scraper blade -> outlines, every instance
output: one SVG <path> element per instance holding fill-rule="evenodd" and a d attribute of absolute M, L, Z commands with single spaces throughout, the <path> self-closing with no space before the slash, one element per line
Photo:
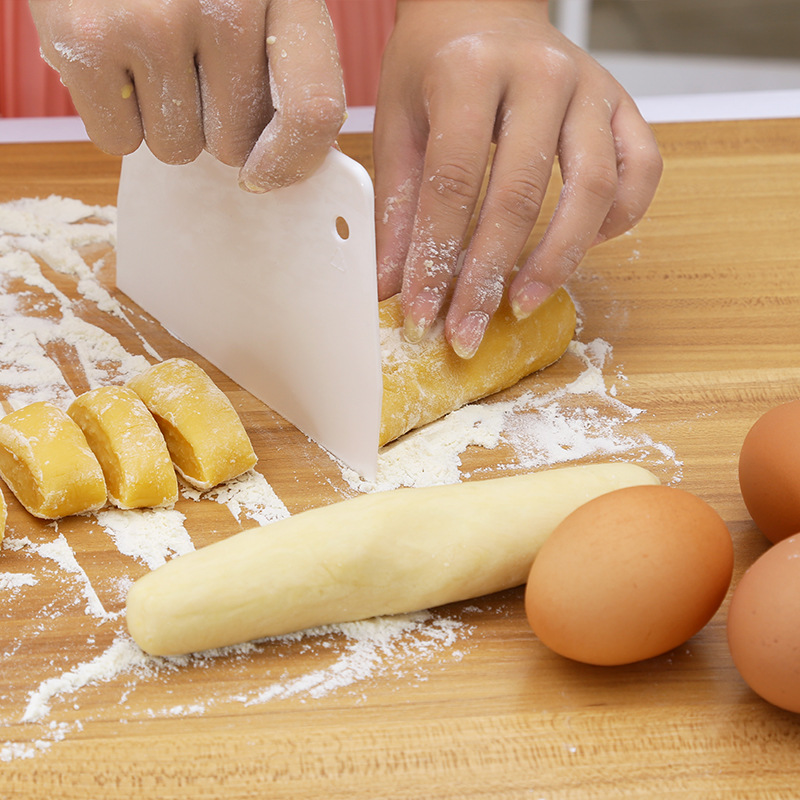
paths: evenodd
<path fill-rule="evenodd" d="M 118 199 L 117 286 L 176 336 L 361 476 L 370 479 L 376 474 L 382 390 L 375 254 L 374 193 L 370 177 L 360 164 L 333 149 L 321 167 L 305 181 L 264 194 L 250 194 L 237 187 L 237 169 L 224 165 L 205 152 L 192 164 L 176 166 L 160 163 L 144 145 L 123 160 Z"/>

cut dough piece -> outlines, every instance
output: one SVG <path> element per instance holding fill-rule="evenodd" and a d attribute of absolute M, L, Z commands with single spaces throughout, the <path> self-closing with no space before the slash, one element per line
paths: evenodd
<path fill-rule="evenodd" d="M 132 636 L 145 651 L 160 655 L 174 655 L 224 646 L 322 625 L 419 610 L 512 588 L 525 582 L 535 556 L 545 539 L 568 514 L 594 497 L 626 486 L 659 483 L 653 473 L 633 464 L 611 463 L 566 467 L 537 473 L 419 489 L 402 489 L 363 495 L 243 532 L 173 560 L 138 580 L 127 596 L 127 625 Z"/>
<path fill-rule="evenodd" d="M 408 431 L 433 421 L 469 403 L 514 385 L 525 376 L 554 362 L 562 356 L 574 334 L 576 317 L 575 308 L 567 292 L 561 288 L 526 320 L 517 321 L 505 299 L 489 325 L 483 341 L 476 354 L 467 360 L 458 357 L 446 341 L 442 323 L 420 344 L 408 344 L 403 337 L 403 316 L 398 295 L 380 303 L 380 317 L 383 383 L 383 401 L 381 418 L 380 445 L 392 441 Z"/>
<path fill-rule="evenodd" d="M 107 492 L 101 467 L 77 424 L 63 410 L 48 402 L 34 403 L 10 413 L 0 421 L 0 473 L 8 486 L 23 506 L 34 516 L 47 519 L 52 519 L 99 509 L 107 502 Z"/>
<path fill-rule="evenodd" d="M 79 396 L 68 409 L 68 414 L 78 424 L 101 465 L 105 478 L 110 501 L 116 506 L 123 509 L 170 506 L 178 499 L 178 487 L 175 471 L 163 436 L 155 420 L 141 399 L 132 389 L 122 386 L 104 386 L 89 391 Z"/>
<path fill-rule="evenodd" d="M 240 475 L 255 465 L 257 458 L 240 418 L 227 397 L 197 364 L 187 359 L 174 358 L 155 365 L 129 382 L 128 386 L 138 394 L 152 414 L 162 432 L 175 468 L 190 485 L 201 490 L 206 490 Z"/>

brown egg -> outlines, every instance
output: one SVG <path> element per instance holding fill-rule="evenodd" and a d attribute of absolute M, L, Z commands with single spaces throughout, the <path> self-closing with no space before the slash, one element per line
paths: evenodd
<path fill-rule="evenodd" d="M 778 707 L 800 713 L 800 534 L 783 540 L 769 549 L 748 569 L 733 592 L 727 620 L 728 643 L 736 667 L 747 684 L 760 696 Z"/>
<path fill-rule="evenodd" d="M 744 440 L 739 459 L 739 480 L 742 497 L 752 518 L 767 538 L 774 543 L 800 532 L 800 401 L 794 401 L 773 408 L 765 413 L 752 427 Z"/>
<path fill-rule="evenodd" d="M 544 543 L 532 566 L 525 594 L 526 613 L 531 627 L 542 642 L 556 652 L 571 659 L 599 665 L 618 665 L 645 659 L 671 650 L 698 632 L 716 613 L 729 587 L 733 568 L 733 548 L 730 535 L 721 517 L 703 500 L 685 491 L 667 486 L 637 486 L 610 492 L 583 505 L 567 517 Z"/>

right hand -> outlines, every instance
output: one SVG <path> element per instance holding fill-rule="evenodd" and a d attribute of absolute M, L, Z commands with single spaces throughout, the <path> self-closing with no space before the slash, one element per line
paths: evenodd
<path fill-rule="evenodd" d="M 104 151 L 120 155 L 134 151 L 144 139 L 153 153 L 167 163 L 189 163 L 205 148 L 222 162 L 240 167 L 240 183 L 250 191 L 264 191 L 297 181 L 317 168 L 331 147 L 345 117 L 344 90 L 335 37 L 324 0 L 129 0 L 124 4 L 107 0 L 29 0 L 44 56 L 68 88 L 90 138 Z"/>
<path fill-rule="evenodd" d="M 526 317 L 569 278 L 591 246 L 628 230 L 644 215 L 660 180 L 661 160 L 653 133 L 622 86 L 587 53 L 573 44 L 550 23 L 546 0 L 398 0 L 397 22 L 386 49 L 375 121 L 375 155 L 379 298 L 400 292 L 407 339 L 418 342 L 437 319 L 444 317 L 444 335 L 457 354 L 467 359 L 473 355 L 505 294 L 518 318 Z M 560 199 L 542 237 L 528 257 L 520 258 L 539 215 L 554 164 L 558 163 L 565 183 Z M 492 163 L 484 200 L 476 215 L 488 164 Z M 473 215 L 477 220 L 473 235 L 468 236 Z"/>

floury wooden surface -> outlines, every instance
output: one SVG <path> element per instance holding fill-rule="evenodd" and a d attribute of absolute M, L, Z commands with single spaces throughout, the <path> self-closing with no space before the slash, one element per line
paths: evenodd
<path fill-rule="evenodd" d="M 297 695 L 262 704 L 219 702 L 201 715 L 148 716 L 149 707 L 186 707 L 222 689 L 227 696 L 257 688 L 268 673 L 299 677 L 328 663 L 325 654 L 288 641 L 250 657 L 175 671 L 143 682 L 120 704 L 128 677 L 84 688 L 71 718 L 69 696 L 59 704 L 59 720 L 89 720 L 40 756 L 0 763 L 0 796 L 17 798 L 244 798 L 436 798 L 795 797 L 800 779 L 800 718 L 760 702 L 739 679 L 728 654 L 724 629 L 727 601 L 710 625 L 684 646 L 656 659 L 622 668 L 594 668 L 561 660 L 536 642 L 524 620 L 521 589 L 445 609 L 473 631 L 437 659 L 390 669 L 345 690 L 320 696 Z M 744 509 L 736 482 L 737 451 L 749 426 L 767 408 L 800 395 L 800 120 L 660 126 L 657 130 L 667 167 L 652 210 L 634 232 L 593 250 L 570 286 L 582 316 L 581 341 L 602 337 L 614 347 L 606 378 L 615 379 L 618 400 L 643 411 L 637 423 L 650 437 L 674 449 L 673 462 L 652 460 L 653 471 L 708 500 L 723 516 L 736 540 L 736 578 L 767 546 Z M 261 458 L 260 469 L 292 513 L 351 495 L 338 467 L 278 417 L 211 370 L 240 410 Z M 0 200 L 55 193 L 105 205 L 115 200 L 118 161 L 81 144 L 0 147 Z M 0 705 L 25 681 L 28 670 L 44 659 L 68 665 L 64 652 L 87 646 L 83 615 L 79 608 L 55 635 L 39 634 L 5 662 L 0 681 Z M 60 525 L 90 577 L 102 582 L 119 566 L 120 555 L 93 539 L 83 520 Z M 239 528 L 219 504 L 182 502 L 196 545 Z M 24 631 L 48 597 L 28 594 L 1 629 L 5 650 Z M 502 450 L 472 449 L 463 456 L 464 470 L 489 478 L 505 460 Z M 561 386 L 575 368 L 567 359 L 521 386 L 541 391 Z M 139 328 L 165 357 L 188 352 L 145 318 Z M 344 137 L 343 148 L 369 164 L 369 137 Z M 43 530 L 11 502 L 10 522 L 17 532 Z M 37 735 L 22 723 L 0 731 L 0 740 L 26 742 Z M 138 338 L 120 328 L 122 344 L 138 353 Z"/>

